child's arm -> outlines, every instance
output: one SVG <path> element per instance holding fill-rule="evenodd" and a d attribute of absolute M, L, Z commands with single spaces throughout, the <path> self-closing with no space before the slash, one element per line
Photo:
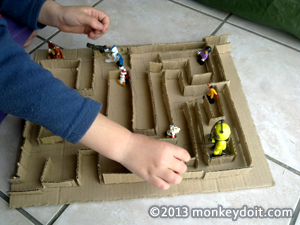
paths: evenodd
<path fill-rule="evenodd" d="M 62 32 L 79 33 L 83 33 L 88 35 L 88 37 L 95 40 L 100 37 L 107 32 L 110 24 L 109 16 L 104 12 L 89 6 L 63 6 L 51 0 L 49 0 L 44 3 L 42 7 L 38 18 L 38 22 L 42 24 L 51 26 L 59 28 Z"/>
<path fill-rule="evenodd" d="M 92 125 L 83 137 L 80 142 L 105 156 L 118 162 L 125 166 L 131 171 L 145 180 L 150 183 L 161 189 L 168 189 L 171 184 L 177 184 L 181 182 L 182 178 L 180 174 L 186 171 L 187 167 L 182 161 L 188 162 L 191 159 L 187 151 L 177 146 L 161 141 L 153 139 L 143 135 L 131 133 L 130 131 L 118 124 L 110 120 L 101 114 L 98 115 Z"/>

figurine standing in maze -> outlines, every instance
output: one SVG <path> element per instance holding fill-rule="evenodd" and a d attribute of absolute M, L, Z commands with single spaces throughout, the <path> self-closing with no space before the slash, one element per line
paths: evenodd
<path fill-rule="evenodd" d="M 205 62 L 209 56 L 209 52 L 211 51 L 211 47 L 209 46 L 208 46 L 204 49 L 206 50 L 202 50 L 197 52 L 198 56 L 197 62 L 201 65 L 204 65 Z"/>
<path fill-rule="evenodd" d="M 177 135 L 180 131 L 180 128 L 173 125 L 170 125 L 170 129 L 165 132 L 166 139 L 167 138 L 176 138 L 176 133 Z"/>
<path fill-rule="evenodd" d="M 210 135 L 209 142 L 214 143 L 214 144 L 211 149 L 214 153 L 210 156 L 214 157 L 219 156 L 226 155 L 226 152 L 223 150 L 226 150 L 227 146 L 227 142 L 230 136 L 231 132 L 230 126 L 225 123 L 224 124 L 224 120 L 219 120 L 212 128 Z"/>

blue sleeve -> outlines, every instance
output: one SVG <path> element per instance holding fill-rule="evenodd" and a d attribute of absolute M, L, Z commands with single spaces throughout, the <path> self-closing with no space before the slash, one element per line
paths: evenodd
<path fill-rule="evenodd" d="M 0 17 L 0 44 L 1 48 L 0 61 L 0 110 L 5 112 L 25 119 L 36 124 L 41 125 L 55 134 L 72 143 L 77 143 L 83 136 L 89 128 L 95 119 L 101 108 L 101 104 L 89 98 L 85 98 L 78 92 L 66 86 L 58 79 L 54 78 L 50 71 L 44 69 L 38 64 L 31 60 L 29 55 L 24 51 L 22 47 L 17 44 L 12 40 L 8 31 L 4 19 Z"/>
<path fill-rule="evenodd" d="M 23 24 L 35 30 L 45 27 L 46 26 L 37 22 L 38 18 L 41 8 L 46 0 L 0 0 L 0 13 L 4 14 L 9 17 L 15 21 Z"/>

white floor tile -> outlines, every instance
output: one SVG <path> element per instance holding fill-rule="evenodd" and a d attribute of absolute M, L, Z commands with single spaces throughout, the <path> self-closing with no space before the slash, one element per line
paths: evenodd
<path fill-rule="evenodd" d="M 296 221 L 295 225 L 300 225 L 300 216 L 298 214 L 298 217 Z"/>
<path fill-rule="evenodd" d="M 38 30 L 37 29 L 37 34 L 45 39 L 49 38 L 52 35 L 60 29 L 54 27 L 46 26 L 45 28 Z"/>
<path fill-rule="evenodd" d="M 44 206 L 34 207 L 30 207 L 22 208 L 25 210 L 40 222 L 43 224 L 48 224 L 53 218 L 61 208 L 64 205 L 61 205 L 57 206 Z"/>
<path fill-rule="evenodd" d="M 265 210 L 268 208 L 295 208 L 300 194 L 300 177 L 270 161 L 269 162 L 276 184 L 274 187 L 218 193 L 201 194 L 197 194 L 174 197 L 169 197 L 153 199 L 144 199 L 120 201 L 97 203 L 71 204 L 57 220 L 55 225 L 66 224 L 121 224 L 183 224 L 233 224 L 232 219 L 224 219 L 211 218 L 209 219 L 191 218 L 191 216 L 186 219 L 162 219 L 160 218 L 156 219 L 149 217 L 148 212 L 150 206 L 155 205 L 161 206 L 166 205 L 180 206 L 185 205 L 190 208 L 215 208 L 221 205 L 225 208 L 240 208 L 246 205 L 250 208 L 254 208 L 254 206 L 262 206 Z M 279 219 L 260 219 L 256 218 L 250 219 L 243 219 L 239 218 L 234 224 L 277 224 L 288 225 L 291 218 Z"/>
<path fill-rule="evenodd" d="M 250 21 L 235 15 L 233 15 L 226 21 L 228 22 L 244 28 L 274 40 L 284 44 L 300 50 L 300 39 L 299 39 L 293 35 L 286 32 L 282 31 L 263 25 Z"/>
<path fill-rule="evenodd" d="M 98 2 L 98 0 L 70 0 L 72 1 L 68 0 L 57 0 L 55 1 L 64 6 L 78 6 L 85 5 L 90 6 Z"/>
<path fill-rule="evenodd" d="M 102 1 L 101 3 L 95 7 L 109 14 L 111 22 L 110 30 L 101 38 L 96 41 L 87 38 L 85 35 L 60 33 L 51 40 L 66 48 L 81 48 L 86 47 L 86 43 L 89 42 L 104 45 L 125 45 L 157 43 L 170 43 L 192 41 L 201 41 L 204 36 L 209 36 L 220 23 L 221 21 L 202 14 L 169 1 L 145 1 L 147 0 L 139 1 L 129 0 L 123 1 L 121 7 L 118 0 Z"/>
<path fill-rule="evenodd" d="M 24 50 L 28 53 L 39 45 L 44 41 L 38 38 L 36 36 L 28 47 L 24 48 Z"/>
<path fill-rule="evenodd" d="M 300 103 L 299 99 L 300 91 L 300 81 L 299 77 L 300 65 L 300 53 L 296 51 L 283 46 L 228 24 L 224 24 L 217 34 L 229 34 L 228 42 L 232 42 L 231 53 L 243 86 L 254 121 L 263 146 L 265 153 L 274 158 L 300 171 L 300 153 L 299 155 L 300 135 Z"/>
<path fill-rule="evenodd" d="M 0 125 L 0 147 L 1 151 L 0 164 L 0 189 L 4 194 L 8 195 L 7 193 L 10 189 L 10 184 L 7 179 L 8 178 L 14 175 L 14 171 L 16 163 L 19 159 L 17 158 L 18 146 L 21 134 L 23 128 L 22 124 L 22 120 L 18 118 L 11 115 L 8 115 L 3 121 Z M 44 206 L 42 207 L 29 207 L 24 209 L 39 221 L 45 224 L 53 218 L 53 217 L 59 210 L 63 206 Z M 4 224 L 23 224 L 21 223 L 3 223 Z M 1 213 L 2 213 L 2 206 L 1 204 L 0 217 L 2 218 Z M 2 224 L 2 220 L 0 219 L 0 224 Z M 20 216 L 23 217 L 27 220 L 24 216 Z M 14 209 L 10 211 L 15 211 Z M 8 210 L 5 211 L 9 212 Z"/>
<path fill-rule="evenodd" d="M 8 115 L 2 122 L 0 125 L 0 149 L 1 153 L 0 162 L 0 190 L 5 193 L 10 190 L 10 182 L 6 179 L 14 175 L 15 166 L 18 160 L 17 155 L 19 142 L 21 137 L 21 133 L 23 128 L 22 125 L 22 120 L 14 116 Z"/>
<path fill-rule="evenodd" d="M 223 20 L 228 14 L 229 13 L 209 6 L 203 5 L 205 4 L 200 4 L 198 1 L 194 0 L 174 0 L 174 2 L 177 2 L 184 5 L 195 9 L 199 11 L 210 15 L 221 19 Z"/>
<path fill-rule="evenodd" d="M 16 210 L 12 210 L 8 208 L 8 203 L 1 198 L 0 199 L 0 224 L 7 225 L 17 225 L 15 224 L 29 225 L 33 224 L 33 223 L 29 221 L 29 220 Z"/>

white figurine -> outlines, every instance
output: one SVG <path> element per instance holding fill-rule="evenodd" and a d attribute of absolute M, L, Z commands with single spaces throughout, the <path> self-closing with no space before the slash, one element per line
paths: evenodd
<path fill-rule="evenodd" d="M 122 85 L 123 86 L 127 85 L 126 84 L 126 78 L 125 80 L 127 73 L 126 69 L 123 69 L 120 74 L 120 79 L 117 80 L 118 84 Z"/>
<path fill-rule="evenodd" d="M 110 49 L 108 48 L 104 51 L 106 52 L 110 51 L 110 54 L 108 54 L 109 59 L 105 59 L 105 62 L 108 63 L 116 62 L 119 67 L 120 70 L 124 69 L 123 64 L 123 60 L 122 56 L 118 53 L 118 50 L 116 46 L 115 45 Z"/>
<path fill-rule="evenodd" d="M 167 138 L 176 138 L 176 133 L 177 135 L 180 131 L 180 128 L 173 125 L 170 125 L 170 129 L 166 131 L 168 132 L 165 133 L 166 137 Z"/>

